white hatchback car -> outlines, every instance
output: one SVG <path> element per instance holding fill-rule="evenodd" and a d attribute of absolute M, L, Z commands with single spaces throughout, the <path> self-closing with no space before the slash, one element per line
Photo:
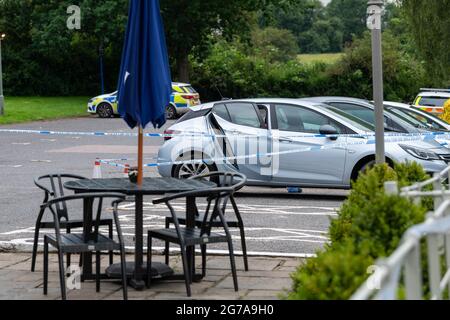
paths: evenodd
<path fill-rule="evenodd" d="M 291 187 L 350 188 L 351 182 L 363 170 L 374 163 L 375 151 L 373 132 L 366 123 L 355 117 L 335 113 L 319 103 L 289 99 L 248 99 L 242 100 L 213 102 L 195 107 L 166 131 L 167 137 L 164 145 L 160 149 L 158 158 L 160 175 L 167 177 L 185 178 L 210 171 L 224 171 L 235 170 L 248 176 L 248 185 L 279 187 Z M 434 140 L 424 142 L 418 138 L 405 137 L 404 139 L 397 137 L 395 143 L 387 139 L 386 146 L 386 155 L 389 163 L 400 162 L 418 162 L 429 173 L 439 172 L 446 168 L 450 160 L 450 150 L 444 147 Z"/>

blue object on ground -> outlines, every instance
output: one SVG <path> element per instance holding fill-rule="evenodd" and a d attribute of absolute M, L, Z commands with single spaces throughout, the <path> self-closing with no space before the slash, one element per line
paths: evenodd
<path fill-rule="evenodd" d="M 298 187 L 289 187 L 287 188 L 288 192 L 289 193 L 302 193 L 302 189 Z"/>

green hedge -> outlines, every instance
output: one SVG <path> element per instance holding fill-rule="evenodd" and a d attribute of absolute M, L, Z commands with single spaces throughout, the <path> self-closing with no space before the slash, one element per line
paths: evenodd
<path fill-rule="evenodd" d="M 406 198 L 395 195 L 385 195 L 384 185 L 385 181 L 398 181 L 400 187 L 407 186 L 419 181 L 423 181 L 429 178 L 425 173 L 420 165 L 412 163 L 410 164 L 399 164 L 393 169 L 386 165 L 376 166 L 361 175 L 353 185 L 353 189 L 348 199 L 343 205 L 339 212 L 339 217 L 332 221 L 330 229 L 331 242 L 316 258 L 308 260 L 305 265 L 299 267 L 297 271 L 292 276 L 294 282 L 292 290 L 287 296 L 288 299 L 349 299 L 368 277 L 367 270 L 378 258 L 389 256 L 398 246 L 404 233 L 411 227 L 424 221 L 431 204 L 429 198 L 420 205 L 416 205 Z"/>
<path fill-rule="evenodd" d="M 213 45 L 210 53 L 207 57 L 200 60 L 192 59 L 192 84 L 198 89 L 204 101 L 213 101 L 220 98 L 216 86 L 227 98 L 275 97 L 296 98 L 308 96 L 333 95 L 358 97 L 372 100 L 372 64 L 370 36 L 367 32 L 363 39 L 355 40 L 338 62 L 330 64 L 322 63 L 312 63 L 303 64 L 297 59 L 286 62 L 271 63 L 259 55 L 253 55 L 251 50 L 247 49 L 241 43 L 221 41 Z M 400 42 L 390 32 L 385 32 L 383 40 L 384 46 L 384 64 L 385 96 L 387 100 L 402 101 L 408 102 L 413 100 L 419 90 L 430 82 L 427 78 L 422 64 L 406 53 L 402 51 Z"/>

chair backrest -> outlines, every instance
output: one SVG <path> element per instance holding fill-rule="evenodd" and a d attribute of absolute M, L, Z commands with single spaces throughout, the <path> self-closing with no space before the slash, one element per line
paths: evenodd
<path fill-rule="evenodd" d="M 244 187 L 247 181 L 247 177 L 241 173 L 235 172 L 212 172 L 205 174 L 192 177 L 189 179 L 196 180 L 204 180 L 211 179 L 218 183 L 218 187 L 232 187 L 235 193 Z"/>
<path fill-rule="evenodd" d="M 59 209 L 62 206 L 66 206 L 67 202 L 79 200 L 91 199 L 93 203 L 98 198 L 98 204 L 97 215 L 95 219 L 94 226 L 95 230 L 94 234 L 98 237 L 99 227 L 99 222 L 101 218 L 102 209 L 103 205 L 103 201 L 108 198 L 113 200 L 113 204 L 114 210 L 113 209 L 114 218 L 117 227 L 120 228 L 118 225 L 119 223 L 117 213 L 117 205 L 121 202 L 125 200 L 126 196 L 122 194 L 116 193 L 90 193 L 88 194 L 79 194 L 55 198 L 52 199 L 43 204 L 43 207 L 47 208 L 53 213 L 55 220 L 55 231 L 58 238 L 60 233 L 60 225 L 59 223 L 61 219 Z"/>
<path fill-rule="evenodd" d="M 175 209 L 172 205 L 171 202 L 175 200 L 188 197 L 195 198 L 207 198 L 207 206 L 205 211 L 202 229 L 202 234 L 208 234 L 211 228 L 209 227 L 218 216 L 221 220 L 226 233 L 229 234 L 228 228 L 223 215 L 223 205 L 233 194 L 235 190 L 231 187 L 217 187 L 215 188 L 211 188 L 195 191 L 185 192 L 171 195 L 161 199 L 155 200 L 152 202 L 155 204 L 165 203 L 168 207 L 170 211 L 179 237 L 183 239 L 177 214 Z"/>
<path fill-rule="evenodd" d="M 234 192 L 221 195 L 217 197 L 216 202 L 215 208 L 221 208 L 223 213 L 224 211 L 225 213 L 227 205 L 231 197 L 232 201 L 234 193 L 240 190 L 245 186 L 247 181 L 247 177 L 241 173 L 235 172 L 212 172 L 206 174 L 195 176 L 189 179 L 198 180 L 205 180 L 210 179 L 216 182 L 219 188 L 232 188 Z M 217 213 L 213 213 L 211 218 L 215 218 L 216 214 Z"/>
<path fill-rule="evenodd" d="M 71 180 L 85 180 L 86 178 L 81 176 L 69 174 L 49 174 L 36 178 L 34 181 L 35 185 L 45 192 L 44 204 L 51 200 L 59 198 L 65 197 L 64 183 Z M 59 220 L 63 219 L 69 220 L 67 205 L 65 201 L 62 201 L 55 204 L 56 211 L 58 215 Z"/>

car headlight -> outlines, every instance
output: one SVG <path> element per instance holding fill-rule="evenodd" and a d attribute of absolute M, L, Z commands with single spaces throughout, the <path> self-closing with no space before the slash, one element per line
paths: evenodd
<path fill-rule="evenodd" d="M 441 160 L 441 158 L 435 153 L 427 150 L 405 145 L 400 145 L 401 148 L 414 157 L 423 160 L 429 160 L 427 161 L 436 160 Z"/>

